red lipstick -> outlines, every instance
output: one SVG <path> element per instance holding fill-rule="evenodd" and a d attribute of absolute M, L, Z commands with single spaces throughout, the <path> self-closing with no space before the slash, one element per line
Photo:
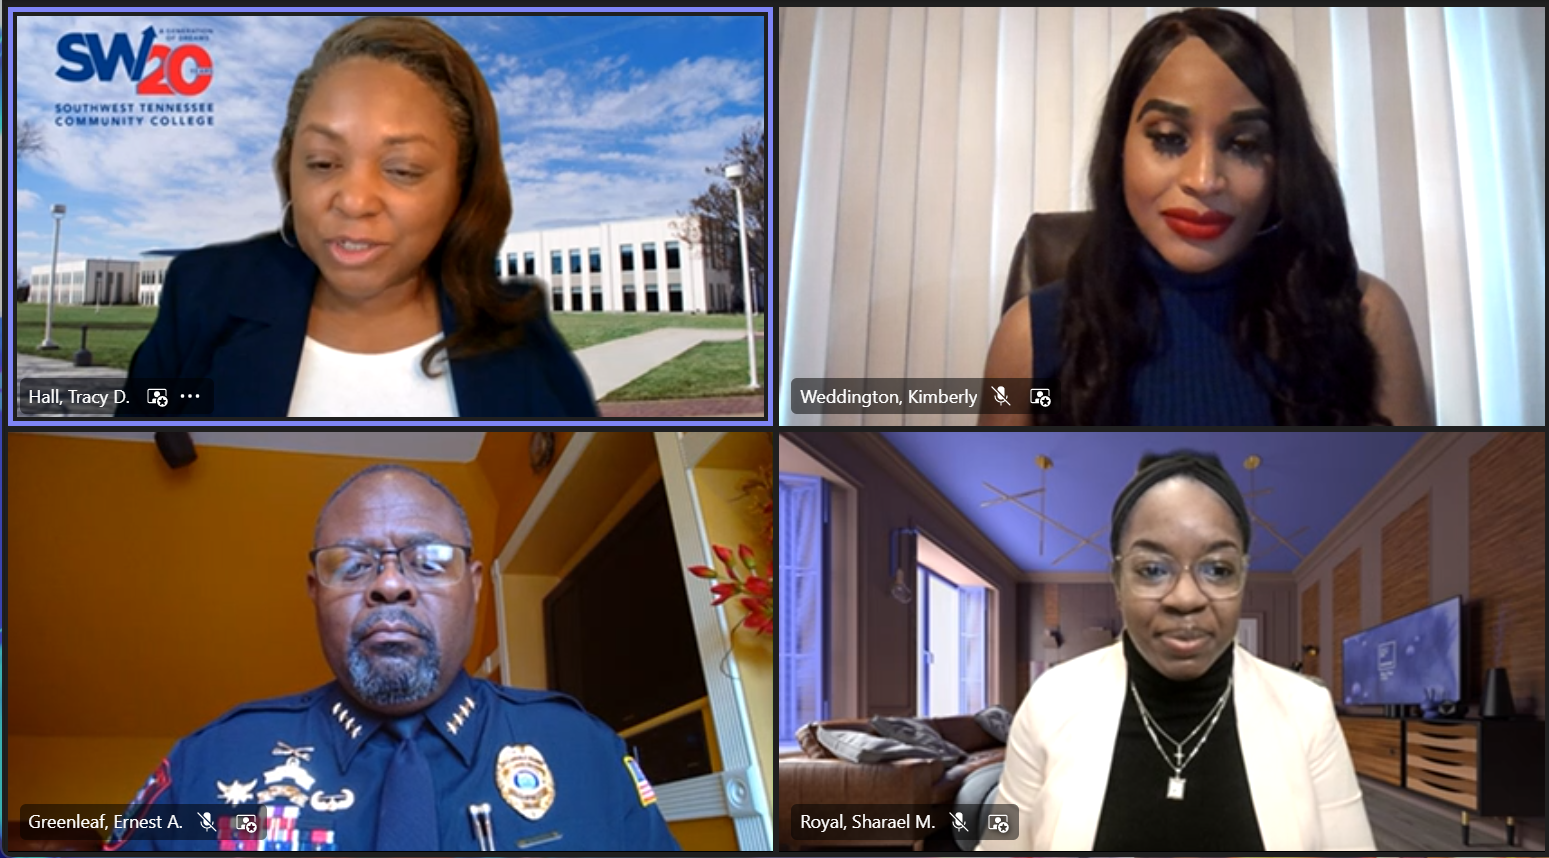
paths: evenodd
<path fill-rule="evenodd" d="M 1172 208 L 1162 212 L 1165 222 L 1177 234 L 1187 239 L 1202 240 L 1212 240 L 1224 234 L 1234 221 L 1233 217 L 1222 213 L 1208 210 L 1201 212 L 1180 208 Z"/>

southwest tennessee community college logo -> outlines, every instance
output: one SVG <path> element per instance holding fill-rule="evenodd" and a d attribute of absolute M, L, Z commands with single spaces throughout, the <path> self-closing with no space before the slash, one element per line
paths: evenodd
<path fill-rule="evenodd" d="M 204 43 L 209 41 L 213 30 L 198 28 L 161 30 L 149 25 L 140 34 L 137 46 L 128 33 L 117 33 L 104 45 L 104 37 L 95 33 L 67 33 L 58 40 L 57 48 L 61 64 L 54 73 L 61 79 L 74 84 L 111 83 L 118 78 L 120 69 L 134 86 L 134 94 L 156 100 L 104 103 L 56 103 L 56 126 L 208 126 L 214 124 L 213 103 L 186 101 L 207 91 L 214 78 L 214 63 Z M 172 101 L 162 101 L 155 97 L 172 97 Z"/>

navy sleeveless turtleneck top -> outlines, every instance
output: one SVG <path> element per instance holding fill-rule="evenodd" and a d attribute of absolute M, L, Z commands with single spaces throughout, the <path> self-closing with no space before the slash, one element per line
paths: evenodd
<path fill-rule="evenodd" d="M 1172 267 L 1147 243 L 1142 243 L 1140 262 L 1157 284 L 1162 324 L 1154 354 L 1133 371 L 1130 388 L 1131 410 L 1137 426 L 1225 426 L 1274 425 L 1270 395 L 1235 357 L 1230 331 L 1231 315 L 1241 271 L 1242 258 L 1205 274 L 1186 274 Z M 1063 358 L 1059 329 L 1061 309 L 1066 292 L 1064 280 L 1032 291 L 1029 297 L 1034 356 L 1033 377 L 1046 379 L 1057 377 Z"/>

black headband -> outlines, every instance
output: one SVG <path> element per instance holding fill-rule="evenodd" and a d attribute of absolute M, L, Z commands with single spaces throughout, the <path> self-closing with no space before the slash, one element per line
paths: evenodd
<path fill-rule="evenodd" d="M 1242 535 L 1244 553 L 1248 551 L 1251 534 L 1251 526 L 1245 502 L 1236 484 L 1214 454 L 1182 450 L 1166 454 L 1144 454 L 1136 474 L 1120 494 L 1114 505 L 1111 532 L 1111 548 L 1114 555 L 1118 554 L 1120 534 L 1135 503 L 1154 485 L 1175 476 L 1187 476 L 1205 485 L 1218 494 L 1231 510 L 1237 521 Z"/>

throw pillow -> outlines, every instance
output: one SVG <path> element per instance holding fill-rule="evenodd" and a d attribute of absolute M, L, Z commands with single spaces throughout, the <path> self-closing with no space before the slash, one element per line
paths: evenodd
<path fill-rule="evenodd" d="M 929 751 L 934 758 L 950 763 L 963 758 L 966 754 L 961 748 L 943 738 L 938 732 L 921 719 L 911 718 L 874 716 L 871 720 L 872 728 L 880 735 Z"/>
<path fill-rule="evenodd" d="M 856 763 L 878 763 L 901 759 L 915 758 L 932 759 L 930 752 L 893 740 L 856 731 L 840 730 L 830 730 L 820 726 L 817 730 L 818 741 L 837 757 Z"/>
<path fill-rule="evenodd" d="M 1013 714 L 1002 706 L 997 705 L 988 707 L 974 716 L 974 720 L 983 730 L 1002 744 L 1008 743 L 1009 732 L 1013 718 Z"/>
<path fill-rule="evenodd" d="M 796 737 L 799 745 L 808 757 L 816 759 L 832 759 L 833 755 L 824 748 L 817 738 L 818 722 L 810 722 L 797 729 Z"/>

